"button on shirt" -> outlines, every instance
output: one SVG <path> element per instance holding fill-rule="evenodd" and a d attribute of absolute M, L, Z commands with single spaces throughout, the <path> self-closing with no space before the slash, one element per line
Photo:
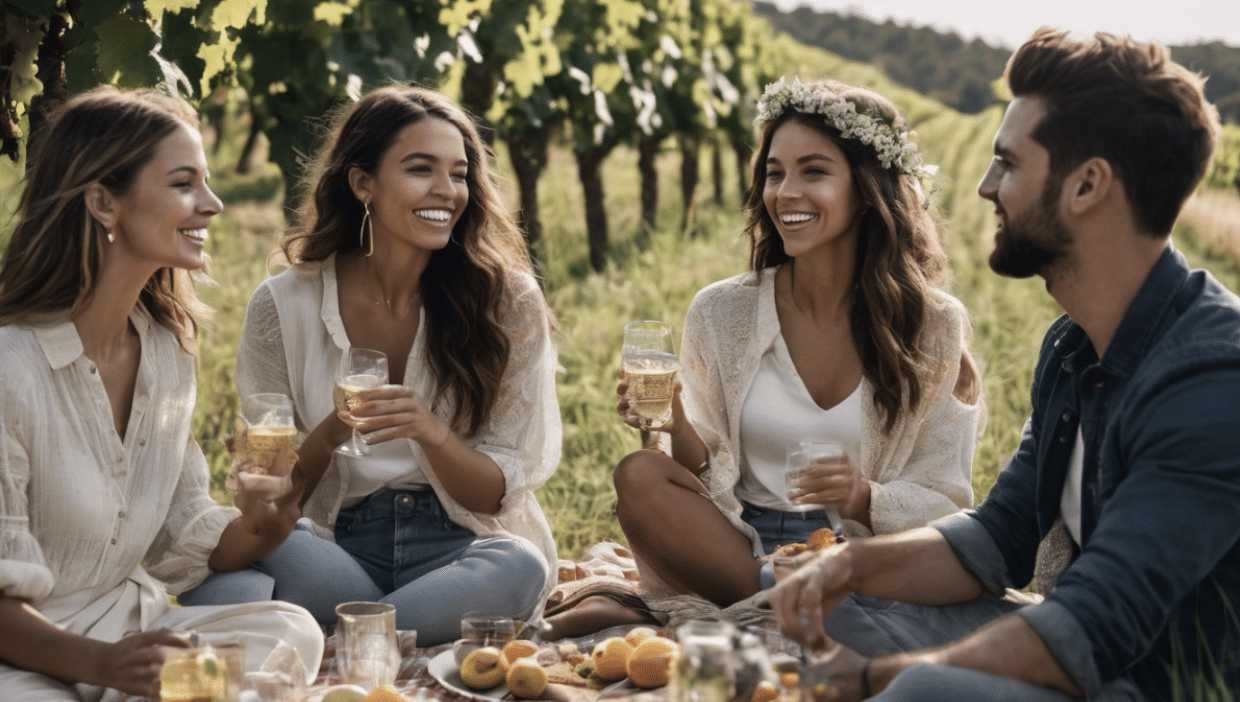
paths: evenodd
<path fill-rule="evenodd" d="M 978 509 L 935 522 L 966 567 L 993 592 L 1030 583 L 1039 541 L 1058 516 L 1070 460 L 1078 430 L 1083 442 L 1080 498 L 1080 552 L 1043 603 L 1019 610 L 1087 697 L 1096 696 L 1104 685 L 1123 676 L 1132 679 L 1151 701 L 1171 699 L 1173 686 L 1219 675 L 1228 690 L 1240 689 L 1240 626 L 1234 613 L 1240 602 L 1240 332 L 1240 300 L 1204 271 L 1190 271 L 1182 256 L 1168 247 L 1134 299 L 1101 360 L 1082 329 L 1066 316 L 1054 323 L 1046 335 L 1034 376 L 1031 413 L 1019 447 Z"/>
<path fill-rule="evenodd" d="M 85 355 L 74 324 L 66 317 L 43 326 L 12 324 L 0 329 L 0 595 L 27 599 L 56 622 L 66 622 L 84 608 L 133 579 L 140 585 L 142 618 L 148 619 L 168 606 L 163 588 L 145 573 L 163 580 L 174 594 L 196 584 L 208 575 L 207 559 L 227 523 L 238 513 L 209 497 L 207 464 L 190 431 L 196 392 L 194 359 L 182 350 L 172 332 L 153 322 L 143 309 L 136 309 L 129 318 L 140 336 L 142 353 L 125 441 L 115 432 L 111 408 L 97 368 Z"/>

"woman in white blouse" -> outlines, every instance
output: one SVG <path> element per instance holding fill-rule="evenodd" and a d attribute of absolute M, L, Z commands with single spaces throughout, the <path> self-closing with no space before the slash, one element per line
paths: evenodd
<path fill-rule="evenodd" d="M 375 90 L 346 110 L 326 148 L 298 229 L 283 244 L 293 267 L 264 282 L 250 301 L 238 359 L 237 380 L 240 393 L 281 392 L 293 398 L 297 424 L 307 434 L 298 453 L 310 487 L 305 511 L 316 529 L 299 527 L 277 552 L 255 566 L 267 580 L 226 575 L 192 595 L 192 601 L 218 601 L 262 585 L 275 597 L 304 605 L 324 623 L 335 621 L 333 606 L 345 600 L 375 600 L 395 603 L 399 628 L 418 630 L 419 645 L 433 645 L 459 637 L 461 617 L 471 609 L 520 618 L 533 617 L 549 586 L 556 561 L 554 540 L 534 492 L 550 476 L 560 459 L 561 427 L 554 380 L 556 361 L 548 312 L 520 235 L 490 182 L 488 150 L 465 112 L 443 96 L 420 88 L 391 86 Z M 351 347 L 377 349 L 387 354 L 391 384 L 363 392 L 364 405 L 353 413 L 370 453 L 357 458 L 334 451 L 350 437 L 349 415 L 335 412 L 332 382 Z"/>
<path fill-rule="evenodd" d="M 232 508 L 219 505 L 209 496 L 207 464 L 192 435 L 197 321 L 202 311 L 187 272 L 202 268 L 208 223 L 222 206 L 207 184 L 208 172 L 195 112 L 183 101 L 151 91 L 127 92 L 103 87 L 73 99 L 51 116 L 31 149 L 20 211 L 0 269 L 0 661 L 0 686 L 4 699 L 36 702 L 114 699 L 125 693 L 159 697 L 159 670 L 167 647 L 188 647 L 190 629 L 207 637 L 238 632 L 247 636 L 248 666 L 255 669 L 273 656 L 297 662 L 308 683 L 317 674 L 323 643 L 318 625 L 305 610 L 282 603 L 171 609 L 167 595 L 197 584 L 213 569 L 235 571 L 270 553 L 288 533 L 299 515 L 297 487 L 262 500 L 243 483 Z"/>
<path fill-rule="evenodd" d="M 971 505 L 971 460 L 983 410 L 977 373 L 967 349 L 969 322 L 962 305 L 937 287 L 947 265 L 919 183 L 927 173 L 894 105 L 876 93 L 831 81 L 780 83 L 770 86 L 759 107 L 762 130 L 747 201 L 752 271 L 708 286 L 697 295 L 685 320 L 681 353 L 683 394 L 677 394 L 672 420 L 660 430 L 670 436 L 671 456 L 647 449 L 627 456 L 616 469 L 617 516 L 641 568 L 646 592 L 696 593 L 724 607 L 774 584 L 771 565 L 760 557 L 783 543 L 800 541 L 829 522 L 823 507 L 837 508 L 848 536 L 897 532 Z M 786 449 L 799 441 L 836 441 L 846 448 L 847 460 L 815 467 L 791 497 L 784 488 Z M 617 407 L 627 423 L 637 427 L 636 416 L 623 398 Z"/>

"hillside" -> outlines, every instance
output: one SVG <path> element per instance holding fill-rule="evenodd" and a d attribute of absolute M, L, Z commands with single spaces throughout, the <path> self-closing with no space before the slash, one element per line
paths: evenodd
<path fill-rule="evenodd" d="M 822 48 L 852 60 L 878 67 L 896 82 L 936 99 L 961 112 L 976 114 L 995 102 L 992 84 L 1002 75 L 1010 50 L 992 46 L 980 39 L 965 40 L 955 33 L 945 33 L 930 27 L 901 24 L 889 19 L 880 23 L 857 14 L 816 11 L 803 6 L 785 13 L 772 4 L 755 0 L 752 4 L 755 14 L 768 20 L 774 29 L 785 33 L 803 44 Z M 1207 44 L 1170 47 L 1175 60 L 1209 77 L 1206 87 L 1207 97 L 1217 105 L 1225 122 L 1240 123 L 1240 48 L 1213 41 Z"/>

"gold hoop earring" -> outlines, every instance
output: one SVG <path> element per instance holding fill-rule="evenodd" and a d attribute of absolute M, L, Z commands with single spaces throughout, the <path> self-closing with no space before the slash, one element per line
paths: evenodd
<path fill-rule="evenodd" d="M 359 234 L 359 248 L 366 250 L 365 256 L 370 257 L 373 253 L 373 226 L 368 206 L 368 203 L 364 203 L 365 212 L 363 218 Z M 368 227 L 370 230 L 369 245 L 367 248 L 367 237 L 366 235 Z"/>

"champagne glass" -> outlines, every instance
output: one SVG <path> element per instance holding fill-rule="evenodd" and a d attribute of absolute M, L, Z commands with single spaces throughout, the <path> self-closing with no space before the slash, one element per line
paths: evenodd
<path fill-rule="evenodd" d="M 791 496 L 803 471 L 813 463 L 836 463 L 846 460 L 847 454 L 842 444 L 832 441 L 802 441 L 792 445 L 788 450 L 785 473 L 785 487 L 786 495 L 790 500 L 790 510 L 800 512 L 806 512 L 821 508 L 825 510 L 828 521 L 837 538 L 842 540 L 842 520 L 836 507 L 811 504 L 791 503 Z"/>
<path fill-rule="evenodd" d="M 358 408 L 360 401 L 357 396 L 361 391 L 385 384 L 388 380 L 388 364 L 386 355 L 378 350 L 359 348 L 352 348 L 347 353 L 340 374 L 336 380 L 333 396 L 336 410 L 350 413 Z M 339 447 L 336 451 L 351 456 L 363 456 L 369 454 L 369 448 L 362 440 L 355 426 L 349 441 Z"/>
<path fill-rule="evenodd" d="M 625 326 L 621 358 L 621 365 L 628 383 L 627 398 L 638 416 L 641 430 L 649 430 L 666 424 L 671 418 L 673 393 L 676 375 L 680 366 L 673 349 L 670 325 L 660 321 L 642 320 L 631 322 Z"/>

